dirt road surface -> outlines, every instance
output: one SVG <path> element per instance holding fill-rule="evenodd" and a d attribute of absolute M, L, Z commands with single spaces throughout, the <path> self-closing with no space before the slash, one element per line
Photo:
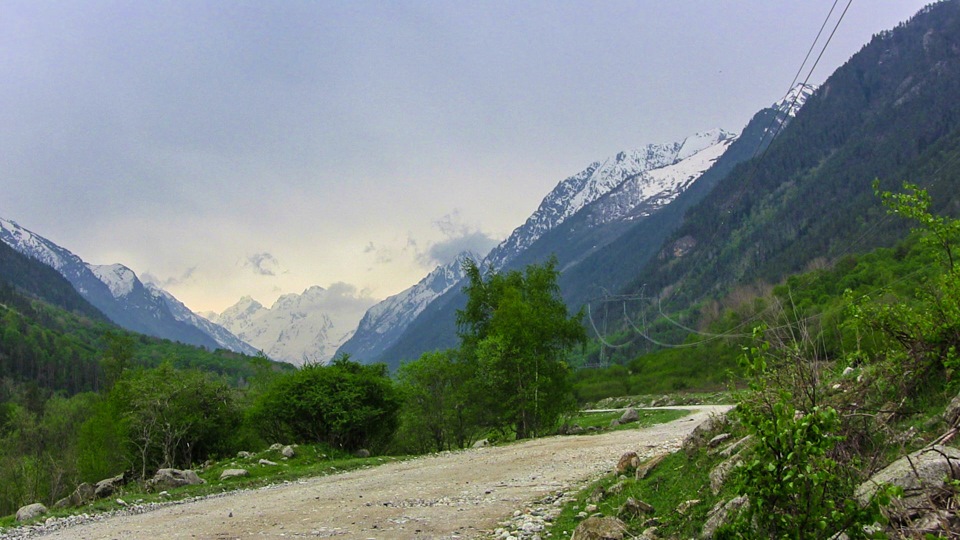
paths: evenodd
<path fill-rule="evenodd" d="M 685 436 L 711 415 L 726 410 L 726 406 L 681 407 L 695 412 L 671 423 L 588 436 L 551 437 L 514 444 L 434 455 L 376 467 L 159 508 L 145 514 L 120 516 L 68 528 L 34 538 L 61 539 L 221 539 L 276 538 L 395 539 L 439 539 L 472 538 L 491 532 L 520 508 L 553 493 L 577 488 L 612 470 L 622 453 L 633 450 L 642 457 L 677 449 Z"/>

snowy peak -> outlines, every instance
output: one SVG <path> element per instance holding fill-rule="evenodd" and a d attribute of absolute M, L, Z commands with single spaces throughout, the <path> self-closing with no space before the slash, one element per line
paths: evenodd
<path fill-rule="evenodd" d="M 386 299 L 367 310 L 352 337 L 343 344 L 338 353 L 348 353 L 360 361 L 369 361 L 375 359 L 385 350 L 396 342 L 403 332 L 429 304 L 465 279 L 464 264 L 468 259 L 479 263 L 483 258 L 477 254 L 466 250 L 458 255 L 455 260 L 445 265 L 439 265 L 414 286 Z"/>
<path fill-rule="evenodd" d="M 798 83 L 778 102 L 773 104 L 772 108 L 790 117 L 795 117 L 797 113 L 803 106 L 811 95 L 816 91 L 817 87 L 812 85 L 808 85 L 803 83 Z"/>
<path fill-rule="evenodd" d="M 501 268 L 549 231 L 557 227 L 567 219 L 622 185 L 628 180 L 651 171 L 671 166 L 692 158 L 707 149 L 715 147 L 719 144 L 732 142 L 737 135 L 720 129 L 714 129 L 692 135 L 678 142 L 663 144 L 650 144 L 638 150 L 621 152 L 603 161 L 594 163 L 581 172 L 562 181 L 545 197 L 536 211 L 488 256 L 487 260 L 496 270 Z M 676 186 L 662 185 L 658 191 L 677 191 Z M 662 181 L 667 182 L 670 177 L 663 177 Z"/>
<path fill-rule="evenodd" d="M 0 240 L 6 243 L 19 252 L 35 259 L 63 273 L 66 268 L 73 264 L 83 264 L 77 256 L 65 249 L 19 225 L 14 221 L 0 217 Z"/>
<path fill-rule="evenodd" d="M 332 358 L 338 347 L 351 337 L 358 322 L 374 301 L 356 295 L 354 290 L 343 284 L 336 284 L 327 289 L 317 286 L 308 287 L 300 294 L 290 293 L 280 296 L 269 309 L 248 296 L 243 298 L 218 316 L 211 317 L 212 321 L 221 325 L 272 359 L 297 364 L 326 363 Z"/>
<path fill-rule="evenodd" d="M 92 271 L 94 275 L 108 287 L 114 297 L 118 299 L 122 298 L 130 294 L 133 290 L 136 282 L 139 281 L 135 273 L 130 269 L 122 264 L 102 265 L 95 265 L 87 264 L 86 266 Z"/>
<path fill-rule="evenodd" d="M 257 354 L 258 350 L 243 341 L 222 326 L 213 322 L 208 319 L 197 314 L 192 311 L 170 293 L 154 283 L 146 282 L 144 286 L 150 294 L 164 303 L 176 320 L 189 324 L 200 329 L 215 340 L 223 348 L 252 356 Z"/>

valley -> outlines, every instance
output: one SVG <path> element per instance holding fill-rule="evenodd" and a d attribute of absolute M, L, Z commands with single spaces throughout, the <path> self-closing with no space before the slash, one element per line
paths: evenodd
<path fill-rule="evenodd" d="M 548 437 L 516 444 L 439 454 L 347 473 L 326 476 L 169 506 L 141 514 L 115 517 L 32 537 L 55 539 L 85 539 L 122 537 L 134 539 L 167 538 L 325 537 L 350 539 L 473 538 L 493 532 L 516 511 L 523 513 L 528 507 L 545 507 L 548 512 L 559 510 L 552 501 L 559 492 L 568 493 L 612 469 L 623 452 L 634 451 L 645 457 L 678 449 L 683 438 L 711 415 L 728 409 L 724 406 L 698 406 L 691 415 L 666 424 L 595 435 Z M 551 503 L 535 502 L 549 496 Z"/>

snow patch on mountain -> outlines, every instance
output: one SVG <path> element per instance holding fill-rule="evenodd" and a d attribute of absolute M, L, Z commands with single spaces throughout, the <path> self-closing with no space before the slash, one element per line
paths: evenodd
<path fill-rule="evenodd" d="M 143 284 L 149 293 L 164 303 L 175 319 L 186 323 L 198 328 L 211 337 L 223 348 L 251 356 L 257 355 L 259 351 L 239 338 L 222 326 L 192 311 L 169 292 L 163 289 L 158 285 L 149 281 Z"/>
<path fill-rule="evenodd" d="M 795 117 L 798 112 L 803 106 L 807 100 L 816 90 L 817 86 L 802 83 L 798 83 L 778 102 L 773 105 L 772 108 L 790 117 Z"/>
<path fill-rule="evenodd" d="M 245 342 L 262 351 L 271 359 L 289 362 L 298 365 L 328 362 L 340 346 L 352 336 L 359 320 L 375 301 L 367 297 L 355 295 L 356 291 L 344 284 L 336 284 L 327 289 L 317 286 L 310 287 L 299 294 L 292 293 L 280 296 L 270 308 L 266 308 L 248 295 L 211 320 L 229 330 Z"/>
<path fill-rule="evenodd" d="M 130 269 L 122 264 L 100 265 L 87 264 L 87 266 L 95 276 L 107 286 L 114 298 L 120 299 L 131 293 L 138 279 L 135 273 Z"/>
<path fill-rule="evenodd" d="M 438 266 L 415 285 L 373 306 L 364 314 L 355 333 L 338 351 L 350 354 L 361 361 L 375 359 L 394 342 L 410 324 L 430 303 L 456 285 L 465 277 L 463 265 L 469 259 L 479 263 L 483 258 L 477 254 L 467 251 L 458 255 L 455 260 L 445 265 Z"/>
<path fill-rule="evenodd" d="M 579 173 L 562 181 L 545 197 L 536 211 L 503 242 L 488 255 L 486 261 L 498 270 L 535 242 L 547 232 L 555 228 L 567 219 L 622 185 L 628 180 L 648 172 L 681 163 L 722 142 L 735 140 L 736 135 L 719 128 L 692 135 L 679 142 L 663 144 L 650 144 L 638 150 L 619 153 L 601 162 L 595 162 Z M 675 193 L 664 198 L 671 200 L 683 190 L 670 182 L 684 182 L 689 175 L 670 173 L 649 178 L 646 182 L 637 182 L 636 196 L 641 197 L 648 192 L 653 194 L 666 192 Z"/>

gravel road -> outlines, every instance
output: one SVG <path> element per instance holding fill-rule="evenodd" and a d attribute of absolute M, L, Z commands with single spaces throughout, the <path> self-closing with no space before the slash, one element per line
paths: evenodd
<path fill-rule="evenodd" d="M 726 410 L 728 406 L 689 406 L 693 413 L 679 420 L 642 429 L 616 431 L 598 435 L 553 437 L 507 445 L 434 455 L 376 467 L 169 506 L 136 515 L 122 515 L 57 530 L 31 538 L 68 539 L 157 539 L 167 538 L 230 539 L 265 538 L 434 539 L 472 538 L 493 532 L 501 523 L 537 500 L 564 491 L 575 489 L 611 470 L 622 454 L 633 449 L 642 457 L 678 449 L 684 437 L 709 416 Z"/>

